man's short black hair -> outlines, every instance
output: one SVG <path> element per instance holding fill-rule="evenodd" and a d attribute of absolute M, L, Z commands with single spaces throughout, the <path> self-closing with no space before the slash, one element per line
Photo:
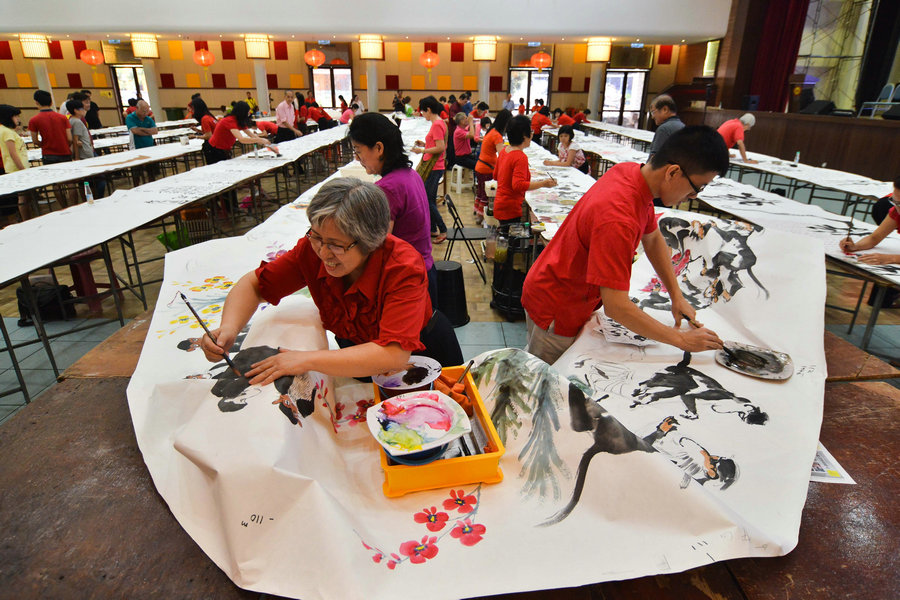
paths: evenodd
<path fill-rule="evenodd" d="M 898 176 L 894 181 L 893 183 L 894 187 L 900 189 L 900 176 Z"/>
<path fill-rule="evenodd" d="M 65 106 L 70 115 L 74 115 L 76 110 L 84 110 L 83 101 L 79 101 L 74 99 L 67 101 Z"/>
<path fill-rule="evenodd" d="M 686 127 L 671 135 L 659 151 L 650 158 L 650 164 L 653 169 L 663 168 L 670 164 L 675 164 L 685 169 L 687 175 L 697 175 L 711 172 L 715 172 L 722 176 L 727 172 L 729 165 L 729 157 L 728 150 L 722 137 L 714 128 L 703 125 Z"/>
<path fill-rule="evenodd" d="M 527 138 L 531 138 L 532 135 L 531 122 L 529 118 L 523 115 L 517 115 L 511 119 L 506 129 L 506 134 L 510 145 L 517 146 L 523 143 Z"/>
<path fill-rule="evenodd" d="M 76 92 L 72 94 L 71 95 L 71 100 L 75 100 L 74 101 L 83 103 L 84 101 L 89 99 L 88 95 L 81 92 Z"/>
<path fill-rule="evenodd" d="M 44 90 L 38 89 L 33 93 L 33 99 L 41 106 L 52 106 L 53 102 L 52 96 L 50 92 Z"/>
<path fill-rule="evenodd" d="M 538 112 L 543 115 L 549 117 L 550 115 L 550 108 L 542 105 Z"/>
<path fill-rule="evenodd" d="M 92 93 L 91 91 L 86 89 L 83 89 L 79 91 L 81 93 L 91 97 Z"/>
<path fill-rule="evenodd" d="M 489 105 L 485 102 L 482 101 L 477 104 L 477 109 L 482 112 L 485 111 L 489 110 Z"/>

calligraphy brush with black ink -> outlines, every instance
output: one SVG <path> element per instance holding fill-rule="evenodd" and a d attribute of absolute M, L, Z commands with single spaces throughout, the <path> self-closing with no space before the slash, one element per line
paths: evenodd
<path fill-rule="evenodd" d="M 205 324 L 203 320 L 192 306 L 186 297 L 183 292 L 179 292 L 182 299 L 190 311 L 195 317 L 200 325 L 213 342 L 213 343 L 218 344 L 216 339 Z M 242 377 L 243 376 L 226 352 L 223 352 L 223 357 L 227 364 L 238 377 Z"/>
<path fill-rule="evenodd" d="M 684 313 L 682 313 L 682 317 L 689 322 L 690 325 L 698 329 L 702 327 L 697 321 L 689 317 Z M 723 344 L 722 350 L 733 360 L 737 360 L 737 356 L 733 351 Z"/>

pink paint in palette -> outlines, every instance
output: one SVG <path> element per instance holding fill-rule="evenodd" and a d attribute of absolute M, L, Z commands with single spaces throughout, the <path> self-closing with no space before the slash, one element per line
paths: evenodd
<path fill-rule="evenodd" d="M 471 425 L 467 416 L 459 404 L 441 392 L 426 390 L 399 395 L 367 409 L 367 423 L 371 433 L 391 456 L 403 456 L 440 447 L 471 431 Z"/>

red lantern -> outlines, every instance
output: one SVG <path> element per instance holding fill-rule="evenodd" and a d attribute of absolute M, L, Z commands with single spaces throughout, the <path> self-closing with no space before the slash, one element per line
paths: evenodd
<path fill-rule="evenodd" d="M 90 49 L 85 49 L 80 52 L 79 57 L 82 61 L 91 66 L 92 70 L 96 70 L 96 67 L 104 62 L 104 57 L 101 51 Z"/>
<path fill-rule="evenodd" d="M 204 80 L 208 81 L 208 67 L 212 65 L 215 61 L 215 58 L 213 54 L 207 50 L 203 49 L 199 49 L 194 52 L 193 57 L 193 61 L 198 65 L 204 67 Z"/>
<path fill-rule="evenodd" d="M 429 50 L 420 55 L 419 61 L 421 65 L 427 69 L 428 74 L 429 78 L 429 83 L 431 80 L 431 70 L 439 64 L 439 58 L 438 54 L 434 52 Z"/>
<path fill-rule="evenodd" d="M 307 51 L 304 55 L 304 59 L 306 63 L 314 68 L 316 68 L 325 63 L 326 58 L 323 52 L 316 49 Z"/>
<path fill-rule="evenodd" d="M 215 58 L 213 54 L 207 50 L 201 49 L 194 52 L 193 57 L 193 61 L 198 65 L 207 68 L 215 62 Z"/>
<path fill-rule="evenodd" d="M 335 58 L 330 61 L 330 64 L 335 65 L 347 65 L 348 63 L 344 60 L 340 58 Z"/>
<path fill-rule="evenodd" d="M 541 71 L 545 68 L 549 67 L 552 61 L 552 57 L 548 54 L 544 52 L 540 52 L 535 54 L 531 56 L 531 65 Z"/>

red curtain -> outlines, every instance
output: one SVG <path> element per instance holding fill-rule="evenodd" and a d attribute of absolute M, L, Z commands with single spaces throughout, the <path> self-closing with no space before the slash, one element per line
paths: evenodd
<path fill-rule="evenodd" d="M 788 78 L 793 74 L 809 4 L 809 0 L 780 0 L 770 2 L 767 12 L 751 81 L 750 94 L 759 96 L 759 111 L 782 112 L 786 106 L 789 91 Z"/>

